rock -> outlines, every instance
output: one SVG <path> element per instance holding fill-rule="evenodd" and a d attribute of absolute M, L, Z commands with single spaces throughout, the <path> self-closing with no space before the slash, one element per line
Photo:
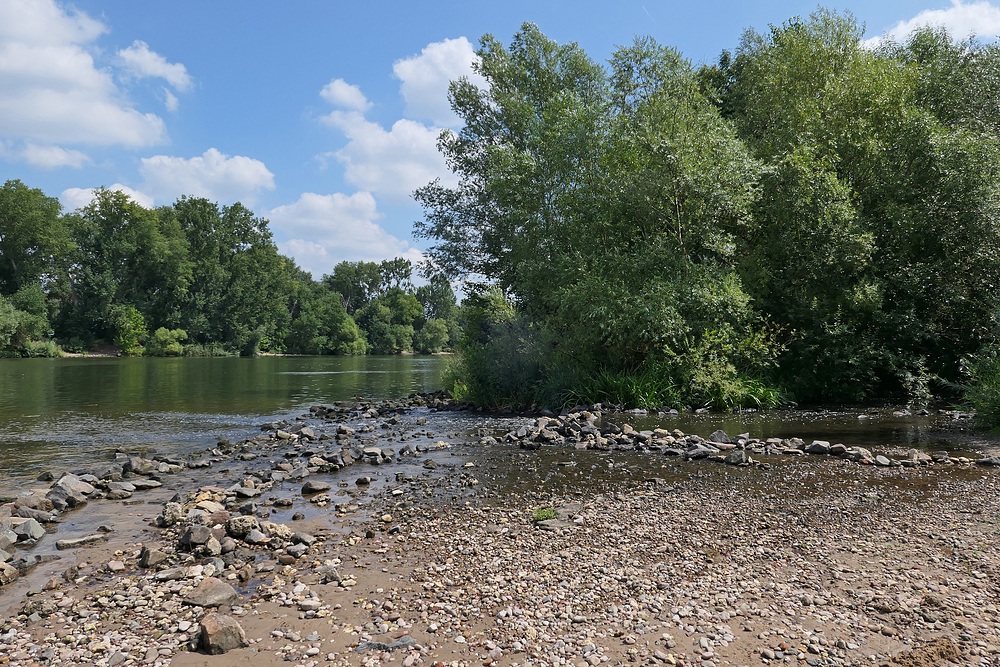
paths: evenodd
<path fill-rule="evenodd" d="M 167 502 L 162 512 L 157 518 L 156 522 L 158 526 L 165 527 L 170 527 L 178 523 L 183 520 L 184 514 L 182 506 L 176 502 Z"/>
<path fill-rule="evenodd" d="M 27 520 L 13 526 L 12 530 L 17 536 L 17 541 L 37 540 L 42 538 L 46 533 L 45 529 L 34 519 L 25 519 Z"/>
<path fill-rule="evenodd" d="M 205 607 L 215 607 L 229 604 L 239 599 L 239 594 L 232 586 L 215 577 L 207 577 L 183 600 L 186 604 Z"/>
<path fill-rule="evenodd" d="M 181 536 L 180 541 L 181 546 L 191 549 L 206 544 L 212 536 L 212 531 L 207 526 L 199 525 L 190 525 Z"/>
<path fill-rule="evenodd" d="M 815 440 L 805 448 L 806 453 L 821 455 L 828 455 L 831 451 L 831 444 L 827 441 Z"/>
<path fill-rule="evenodd" d="M 156 566 L 163 562 L 168 558 L 167 554 L 153 547 L 144 546 L 140 552 L 139 565 L 144 568 L 151 568 Z"/>
<path fill-rule="evenodd" d="M 243 539 L 250 533 L 255 530 L 260 531 L 260 525 L 257 519 L 252 516 L 237 516 L 229 519 L 226 524 L 226 530 L 227 534 L 234 538 Z"/>
<path fill-rule="evenodd" d="M 708 438 L 709 441 L 727 444 L 732 444 L 731 438 L 722 430 L 715 430 Z"/>
<path fill-rule="evenodd" d="M 107 541 L 108 535 L 98 533 L 75 538 L 58 540 L 55 547 L 59 550 L 65 550 Z"/>
<path fill-rule="evenodd" d="M 244 630 L 232 616 L 210 612 L 201 621 L 201 629 L 199 637 L 199 645 L 202 650 L 211 655 L 223 654 L 231 650 L 247 646 L 248 642 Z"/>
<path fill-rule="evenodd" d="M 728 452 L 725 460 L 727 464 L 734 465 L 748 465 L 750 462 L 750 456 L 746 449 L 735 449 Z"/>
<path fill-rule="evenodd" d="M 313 480 L 309 480 L 303 484 L 301 491 L 302 495 L 311 495 L 324 492 L 330 490 L 331 486 L 329 483 Z"/>
<path fill-rule="evenodd" d="M 95 487 L 72 474 L 65 474 L 52 486 L 46 495 L 56 509 L 74 508 L 86 504 L 88 496 L 95 492 Z"/>
<path fill-rule="evenodd" d="M 886 457 L 882 455 L 875 456 L 875 464 L 878 466 L 887 467 L 891 465 L 891 461 Z"/>
<path fill-rule="evenodd" d="M 19 575 L 18 569 L 6 563 L 0 563 L 0 585 L 5 585 L 10 583 L 17 579 Z"/>

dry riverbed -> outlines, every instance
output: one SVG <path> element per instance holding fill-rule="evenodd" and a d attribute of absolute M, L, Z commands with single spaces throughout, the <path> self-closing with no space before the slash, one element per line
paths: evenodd
<path fill-rule="evenodd" d="M 62 524 L 36 546 L 72 533 L 73 523 L 107 540 L 65 550 L 0 591 L 0 665 L 255 665 L 609 665 L 1000 665 L 998 478 L 994 468 L 948 463 L 882 467 L 823 456 L 765 456 L 767 465 L 734 466 L 647 453 L 582 450 L 547 445 L 534 452 L 503 443 L 478 445 L 479 437 L 429 432 L 436 420 L 408 413 L 387 418 L 355 416 L 343 433 L 344 415 L 309 422 L 314 432 L 340 433 L 327 441 L 275 430 L 253 442 L 208 456 L 211 466 L 160 476 L 165 486 L 119 501 L 99 500 L 64 515 Z M 375 466 L 372 452 L 340 470 L 325 469 L 334 446 L 376 446 L 385 457 Z M 226 647 L 219 656 L 189 650 L 208 633 Z M 557 518 L 535 522 L 548 507 Z"/>

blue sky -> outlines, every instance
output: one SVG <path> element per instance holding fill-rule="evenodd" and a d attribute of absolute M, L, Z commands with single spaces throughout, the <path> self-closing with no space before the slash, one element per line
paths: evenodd
<path fill-rule="evenodd" d="M 341 260 L 377 260 L 400 255 L 419 260 L 421 243 L 411 238 L 412 224 L 422 213 L 409 196 L 413 189 L 437 176 L 450 178 L 434 146 L 438 132 L 457 123 L 446 104 L 447 81 L 468 72 L 479 37 L 489 32 L 506 43 L 524 21 L 534 22 L 555 41 L 578 43 L 595 59 L 604 63 L 615 48 L 644 33 L 677 48 L 695 63 L 713 62 L 723 49 L 735 49 L 745 28 L 759 29 L 814 11 L 816 2 L 726 0 L 711 2 L 548 0 L 492 2 L 346 2 L 298 0 L 292 2 L 175 0 L 170 2 L 25 0 L 0 1 L 0 180 L 16 179 L 58 197 L 67 211 L 88 203 L 92 187 L 121 188 L 145 206 L 169 204 L 182 195 L 204 196 L 226 205 L 239 200 L 270 221 L 279 248 L 318 278 Z M 872 39 L 888 33 L 904 37 L 917 23 L 942 23 L 960 38 L 972 33 L 989 40 L 1000 34 L 1000 3 L 977 0 L 847 0 L 824 5 L 854 13 Z"/>

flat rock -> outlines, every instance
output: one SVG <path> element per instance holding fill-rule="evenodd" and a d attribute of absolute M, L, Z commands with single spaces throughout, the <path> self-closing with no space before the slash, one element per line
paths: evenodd
<path fill-rule="evenodd" d="M 183 600 L 186 604 L 205 607 L 215 607 L 232 603 L 240 597 L 237 591 L 230 585 L 215 577 L 207 577 Z"/>
<path fill-rule="evenodd" d="M 331 486 L 329 483 L 313 480 L 309 480 L 303 484 L 301 491 L 302 495 L 311 495 L 324 492 L 330 490 Z"/>

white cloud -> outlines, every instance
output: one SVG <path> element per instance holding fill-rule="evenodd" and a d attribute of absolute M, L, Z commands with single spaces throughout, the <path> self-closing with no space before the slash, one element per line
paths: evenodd
<path fill-rule="evenodd" d="M 263 162 L 244 156 L 228 156 L 211 147 L 201 156 L 188 158 L 160 155 L 142 159 L 140 171 L 144 179 L 142 190 L 151 193 L 159 202 L 169 202 L 183 195 L 202 197 L 224 204 L 240 201 L 251 206 L 259 190 L 271 190 L 275 188 L 274 178 Z"/>
<path fill-rule="evenodd" d="M 485 87 L 485 80 L 471 69 L 476 57 L 473 45 L 464 37 L 429 44 L 419 54 L 397 61 L 393 66 L 394 73 L 401 82 L 400 91 L 406 103 L 407 117 L 430 121 L 440 127 L 455 127 L 459 120 L 450 107 L 447 97 L 449 83 L 463 76 L 467 77 L 475 84 Z"/>
<path fill-rule="evenodd" d="M 87 48 L 108 29 L 105 25 L 80 11 L 63 9 L 52 0 L 4 0 L 0 5 L 0 110 L 0 139 L 50 145 L 69 143 L 139 147 L 160 144 L 167 138 L 163 121 L 154 114 L 140 112 L 129 103 L 115 84 L 109 71 L 96 65 Z"/>
<path fill-rule="evenodd" d="M 162 91 L 164 95 L 164 104 L 168 111 L 175 112 L 179 107 L 179 103 L 178 99 L 168 88 L 164 87 Z"/>
<path fill-rule="evenodd" d="M 372 106 L 358 86 L 349 83 L 339 78 L 333 80 L 320 91 L 320 96 L 334 106 L 339 108 L 362 112 L 366 111 Z"/>
<path fill-rule="evenodd" d="M 61 192 L 59 199 L 65 211 L 73 211 L 86 206 L 92 202 L 96 188 L 70 188 Z M 154 204 L 153 198 L 146 194 L 128 187 L 119 183 L 106 187 L 107 190 L 123 192 L 137 203 L 147 208 L 152 208 Z"/>
<path fill-rule="evenodd" d="M 33 144 L 27 144 L 20 152 L 20 157 L 31 166 L 46 168 L 68 167 L 79 168 L 90 162 L 88 156 L 81 151 L 66 149 L 56 146 L 41 146 Z"/>
<path fill-rule="evenodd" d="M 183 64 L 177 63 L 170 63 L 161 55 L 151 50 L 147 44 L 140 40 L 135 40 L 131 46 L 118 52 L 118 56 L 123 63 L 126 71 L 137 78 L 152 77 L 161 78 L 165 80 L 175 89 L 181 92 L 189 91 L 192 87 L 192 80 Z"/>
<path fill-rule="evenodd" d="M 955 39 L 964 39 L 973 35 L 985 39 L 993 39 L 1000 36 L 1000 8 L 985 0 L 980 0 L 966 3 L 961 0 L 952 0 L 950 7 L 946 9 L 924 10 L 911 19 L 900 21 L 883 35 L 865 41 L 865 45 L 870 48 L 876 46 L 885 36 L 897 42 L 904 42 L 914 30 L 928 25 L 945 27 Z"/>
<path fill-rule="evenodd" d="M 454 184 L 454 179 L 436 145 L 439 130 L 408 119 L 397 120 L 388 131 L 378 124 L 367 120 L 358 112 L 335 111 L 324 117 L 324 122 L 342 131 L 348 139 L 348 144 L 334 154 L 345 167 L 345 179 L 353 185 L 394 202 L 409 202 L 414 190 L 439 177 L 447 184 Z"/>
<path fill-rule="evenodd" d="M 422 253 L 405 241 L 398 239 L 387 232 L 376 222 L 380 217 L 374 197 L 369 192 L 358 192 L 350 196 L 342 193 L 327 194 L 303 193 L 295 203 L 274 208 L 266 216 L 277 236 L 289 237 L 286 241 L 279 242 L 278 246 L 282 253 L 293 257 L 300 266 L 317 277 L 330 273 L 335 265 L 342 261 L 378 261 L 403 255 L 416 263 L 423 258 Z"/>

